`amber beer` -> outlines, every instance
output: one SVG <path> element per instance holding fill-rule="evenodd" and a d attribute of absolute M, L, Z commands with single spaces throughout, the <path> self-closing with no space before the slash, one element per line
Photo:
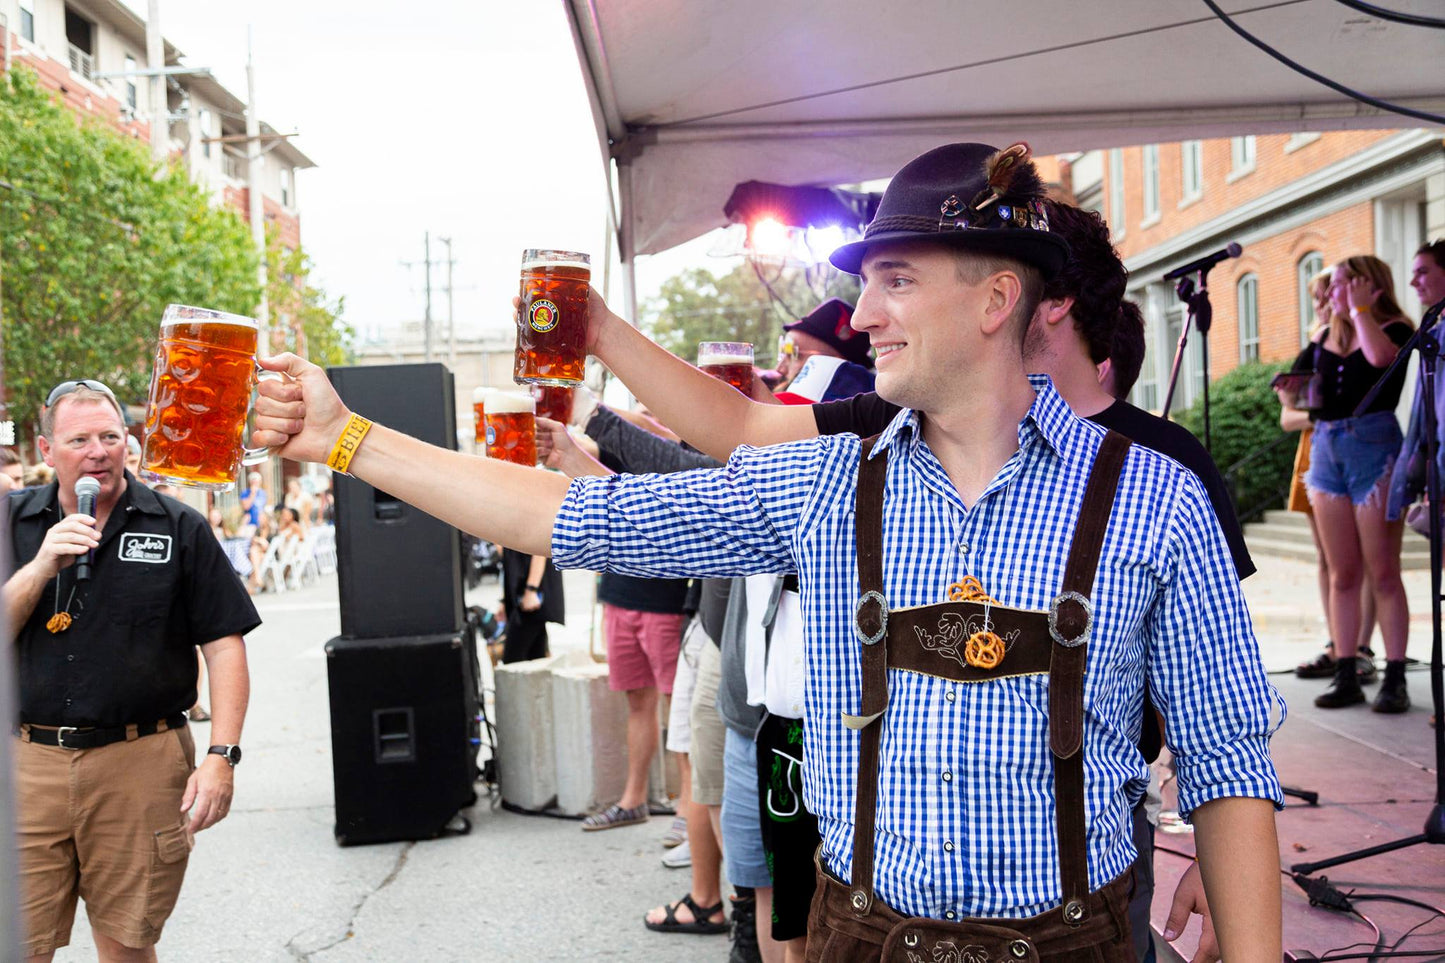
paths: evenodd
<path fill-rule="evenodd" d="M 480 387 L 474 390 L 473 399 L 474 425 L 474 443 L 479 446 L 484 445 L 486 441 L 486 429 L 484 399 L 490 389 Z"/>
<path fill-rule="evenodd" d="M 529 394 L 491 390 L 486 393 L 483 403 L 485 411 L 485 439 L 488 457 L 512 462 L 531 467 L 537 463 L 535 432 L 535 402 Z"/>
<path fill-rule="evenodd" d="M 746 395 L 751 395 L 754 375 L 753 347 L 752 343 L 703 342 L 699 345 L 698 367 L 705 372 L 731 385 Z"/>
<path fill-rule="evenodd" d="M 269 450 L 247 450 L 243 438 L 258 372 L 255 357 L 258 344 L 258 326 L 253 319 L 200 308 L 170 304 L 164 313 L 147 408 L 141 469 L 143 479 L 214 491 L 231 490 L 243 467 L 266 459 Z"/>
<path fill-rule="evenodd" d="M 529 249 L 524 252 L 520 286 L 521 309 L 517 321 L 518 330 L 515 354 L 514 379 L 518 384 L 537 384 L 570 387 L 582 383 L 586 353 L 587 309 L 590 281 L 590 257 L 586 254 L 562 251 Z"/>
<path fill-rule="evenodd" d="M 536 404 L 536 415 L 567 425 L 572 415 L 574 388 L 533 384 L 532 394 Z"/>

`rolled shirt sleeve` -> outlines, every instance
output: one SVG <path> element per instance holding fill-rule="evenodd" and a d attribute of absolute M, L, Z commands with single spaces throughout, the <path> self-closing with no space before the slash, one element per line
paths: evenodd
<path fill-rule="evenodd" d="M 1201 486 L 1192 475 L 1182 481 L 1165 532 L 1163 587 L 1145 625 L 1152 696 L 1166 715 L 1166 742 L 1175 756 L 1179 787 L 1178 808 L 1183 816 L 1212 799 L 1231 796 L 1269 799 L 1282 809 L 1283 795 L 1269 752 L 1269 739 L 1285 718 L 1286 705 L 1265 676 L 1251 622 L 1224 537 Z"/>
<path fill-rule="evenodd" d="M 620 475 L 574 479 L 558 513 L 552 537 L 553 559 L 559 568 L 581 568 L 647 577 L 725 577 L 793 571 L 797 535 L 815 500 L 821 476 L 836 472 L 839 459 L 827 459 L 827 450 L 840 444 L 834 439 L 815 439 L 762 449 L 741 446 L 722 469 L 655 475 Z"/>

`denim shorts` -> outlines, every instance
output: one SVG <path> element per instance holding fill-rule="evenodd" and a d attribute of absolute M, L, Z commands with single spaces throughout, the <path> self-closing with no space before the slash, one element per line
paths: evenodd
<path fill-rule="evenodd" d="M 1309 467 L 1305 475 L 1305 483 L 1310 492 L 1349 497 L 1354 505 L 1362 505 L 1369 499 L 1382 479 L 1387 477 L 1402 444 L 1403 437 L 1394 411 L 1384 411 L 1353 418 L 1317 422 L 1314 428 Z"/>
<path fill-rule="evenodd" d="M 727 727 L 724 754 L 724 778 L 721 825 L 728 881 L 733 885 L 756 888 L 773 886 L 763 846 L 758 797 L 757 759 L 755 746 L 749 738 Z"/>

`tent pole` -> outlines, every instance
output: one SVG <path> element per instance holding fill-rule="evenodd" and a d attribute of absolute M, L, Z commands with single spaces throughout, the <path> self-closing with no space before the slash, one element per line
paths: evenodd
<path fill-rule="evenodd" d="M 622 270 L 624 318 L 636 327 L 638 320 L 634 243 L 635 233 L 633 221 L 634 214 L 630 163 L 619 162 L 617 169 L 619 186 L 620 216 L 621 225 L 618 232 L 618 244 Z"/>

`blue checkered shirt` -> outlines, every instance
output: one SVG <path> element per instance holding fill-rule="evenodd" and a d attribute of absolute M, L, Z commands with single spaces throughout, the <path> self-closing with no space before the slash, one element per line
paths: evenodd
<path fill-rule="evenodd" d="M 1124 872 L 1135 858 L 1129 812 L 1146 788 L 1147 768 L 1137 748 L 1146 674 L 1154 701 L 1168 717 L 1167 743 L 1177 758 L 1180 810 L 1184 813 L 1221 796 L 1283 799 L 1267 745 L 1285 705 L 1266 679 L 1228 548 L 1206 495 L 1194 474 L 1160 453 L 1134 445 L 1126 458 L 1094 585 L 1094 629 L 1085 672 L 1084 762 L 1090 887 L 1096 889 Z M 819 820 L 827 868 L 850 880 L 859 738 L 840 718 L 860 710 L 860 656 L 852 616 L 859 596 L 854 511 L 860 439 L 839 434 L 765 449 L 740 448 L 722 470 L 676 474 L 579 479 L 571 485 L 553 531 L 553 556 L 558 566 L 618 571 L 641 576 L 725 576 L 796 571 L 800 577 L 808 659 L 805 717 L 804 801 Z M 939 918 L 1034 915 L 1061 903 L 1051 759 L 1047 746 L 1047 676 L 1034 675 L 969 685 L 904 670 L 888 669 L 889 700 L 881 736 L 875 867 L 875 895 L 906 915 Z M 884 514 L 884 591 L 893 609 L 941 602 L 949 583 L 972 574 L 1005 606 L 1043 611 L 1058 592 L 1085 484 L 1104 431 L 1072 414 L 1045 376 L 1033 376 L 1036 399 L 1018 428 L 1018 448 L 973 506 L 967 508 L 922 436 L 918 414 L 903 410 L 880 436 L 876 450 L 889 452 Z"/>

